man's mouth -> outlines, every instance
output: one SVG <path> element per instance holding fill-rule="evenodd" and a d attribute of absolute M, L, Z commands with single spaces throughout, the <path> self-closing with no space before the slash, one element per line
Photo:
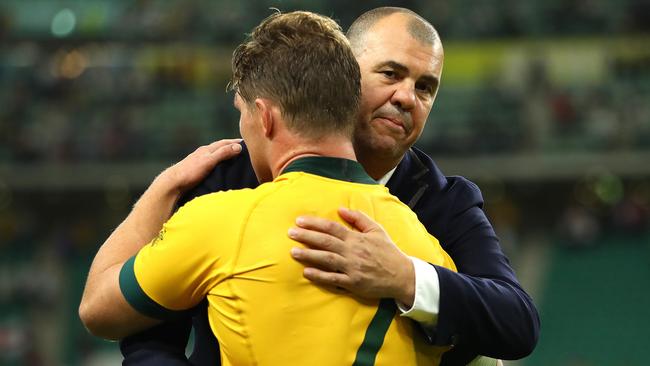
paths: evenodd
<path fill-rule="evenodd" d="M 391 129 L 399 130 L 403 132 L 406 132 L 405 126 L 401 120 L 388 117 L 380 116 L 379 116 L 375 119 L 381 120 L 383 124 L 387 126 Z"/>

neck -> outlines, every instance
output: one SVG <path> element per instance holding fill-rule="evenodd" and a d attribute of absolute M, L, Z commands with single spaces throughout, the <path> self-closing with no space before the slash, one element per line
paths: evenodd
<path fill-rule="evenodd" d="M 352 160 L 357 160 L 352 143 L 349 138 L 337 136 L 331 136 L 315 140 L 297 140 L 290 143 L 278 145 L 271 153 L 272 158 L 271 171 L 274 179 L 292 162 L 300 158 L 312 156 L 318 156 L 340 158 Z"/>
<path fill-rule="evenodd" d="M 391 170 L 397 166 L 402 159 L 404 155 L 394 156 L 396 155 L 389 155 L 383 156 L 380 154 L 367 152 L 362 149 L 355 150 L 358 162 L 362 165 L 369 176 L 376 180 L 380 179 L 384 176 Z"/>

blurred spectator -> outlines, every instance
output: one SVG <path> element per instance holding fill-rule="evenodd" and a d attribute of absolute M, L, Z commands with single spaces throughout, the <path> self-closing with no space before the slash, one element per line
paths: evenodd
<path fill-rule="evenodd" d="M 566 245 L 573 248 L 587 248 L 592 247 L 600 236 L 601 232 L 601 225 L 597 217 L 583 206 L 575 204 L 570 204 L 564 211 L 560 218 L 559 227 L 559 232 Z"/>

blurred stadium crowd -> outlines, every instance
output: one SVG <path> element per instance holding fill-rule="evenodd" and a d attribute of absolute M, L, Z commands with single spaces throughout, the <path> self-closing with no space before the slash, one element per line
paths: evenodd
<path fill-rule="evenodd" d="M 435 24 L 445 44 L 446 57 L 442 85 L 419 147 L 436 157 L 479 167 L 485 159 L 505 157 L 558 156 L 570 164 L 574 156 L 584 157 L 595 168 L 582 175 L 584 160 L 574 160 L 575 172 L 559 179 L 532 162 L 517 169 L 541 172 L 526 180 L 523 174 L 500 175 L 508 166 L 489 174 L 444 168 L 445 172 L 469 176 L 483 189 L 488 214 L 516 268 L 530 238 L 544 237 L 544 245 L 590 248 L 624 239 L 638 244 L 650 264 L 650 168 L 616 173 L 629 159 L 619 159 L 603 166 L 591 160 L 618 153 L 638 160 L 650 154 L 650 2 L 644 0 L 458 1 L 265 1 L 261 0 L 125 1 L 71 1 L 7 0 L 0 2 L 0 296 L 0 365 L 86 365 L 112 362 L 117 347 L 88 337 L 76 318 L 76 308 L 89 262 L 99 243 L 118 222 L 157 170 L 179 159 L 199 145 L 219 138 L 236 136 L 238 116 L 225 89 L 230 75 L 230 54 L 245 33 L 270 13 L 269 6 L 283 10 L 306 9 L 334 17 L 345 29 L 357 15 L 370 8 L 389 4 L 408 7 Z M 50 185 L 53 173 L 61 175 L 62 184 Z M 528 364 L 549 364 L 535 354 Z M 587 357 L 578 359 L 598 365 Z M 89 181 L 81 186 L 70 182 Z"/>
<path fill-rule="evenodd" d="M 0 128 L 1 133 L 0 162 L 65 161 L 173 160 L 193 147 L 214 137 L 236 133 L 236 116 L 229 97 L 225 95 L 231 49 L 249 28 L 268 13 L 269 1 L 116 2 L 112 5 L 99 1 L 71 2 L 6 1 L 0 7 L 0 36 L 3 41 L 0 63 Z M 650 7 L 639 1 L 562 1 L 404 2 L 436 24 L 448 50 L 444 82 L 429 124 L 431 133 L 419 145 L 434 153 L 469 155 L 484 153 L 578 149 L 601 150 L 642 148 L 650 143 L 650 107 L 645 103 L 650 95 L 650 80 L 648 38 L 642 35 L 650 28 Z M 280 8 L 306 7 L 336 17 L 344 26 L 368 5 L 339 1 L 277 2 Z"/>

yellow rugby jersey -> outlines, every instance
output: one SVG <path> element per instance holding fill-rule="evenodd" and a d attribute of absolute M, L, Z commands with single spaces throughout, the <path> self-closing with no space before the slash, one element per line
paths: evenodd
<path fill-rule="evenodd" d="M 416 332 L 410 319 L 399 316 L 393 299 L 368 300 L 334 292 L 311 283 L 302 276 L 303 266 L 291 258 L 289 248 L 302 245 L 290 239 L 287 233 L 298 215 L 311 215 L 324 217 L 343 223 L 336 210 L 341 206 L 362 211 L 381 224 L 402 251 L 431 263 L 456 270 L 453 262 L 410 209 L 369 177 L 359 163 L 350 160 L 322 157 L 309 157 L 296 160 L 277 179 L 256 188 L 214 193 L 196 198 L 183 207 L 165 224 L 158 237 L 125 263 L 120 274 L 120 286 L 126 299 L 135 309 L 148 316 L 165 319 L 194 306 L 207 297 L 210 326 L 221 344 L 222 365 L 437 365 L 443 349 L 427 345 Z"/>

